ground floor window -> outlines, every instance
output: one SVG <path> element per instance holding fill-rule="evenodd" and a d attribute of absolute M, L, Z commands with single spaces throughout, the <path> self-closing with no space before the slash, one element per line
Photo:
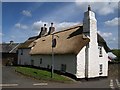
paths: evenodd
<path fill-rule="evenodd" d="M 101 75 L 103 72 L 103 65 L 101 63 L 99 67 L 100 69 L 99 75 Z"/>
<path fill-rule="evenodd" d="M 31 60 L 31 66 L 34 66 L 34 60 Z"/>
<path fill-rule="evenodd" d="M 61 64 L 61 70 L 62 72 L 66 72 L 66 64 Z"/>
<path fill-rule="evenodd" d="M 47 65 L 47 69 L 51 68 L 50 67 L 50 65 Z"/>
<path fill-rule="evenodd" d="M 40 64 L 42 64 L 42 58 L 40 58 Z"/>

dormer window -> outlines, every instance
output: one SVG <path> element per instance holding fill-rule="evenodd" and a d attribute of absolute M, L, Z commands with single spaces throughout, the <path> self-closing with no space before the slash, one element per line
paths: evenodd
<path fill-rule="evenodd" d="M 102 46 L 100 46 L 98 47 L 99 51 L 99 57 L 100 57 L 104 56 L 102 54 Z"/>

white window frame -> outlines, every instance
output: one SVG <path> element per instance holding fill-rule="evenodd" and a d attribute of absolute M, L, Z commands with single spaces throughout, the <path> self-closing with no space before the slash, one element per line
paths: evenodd
<path fill-rule="evenodd" d="M 103 57 L 103 55 L 102 46 L 98 46 L 99 52 L 99 57 Z"/>
<path fill-rule="evenodd" d="M 103 64 L 100 64 L 99 67 L 99 71 L 100 69 L 99 74 L 99 75 L 103 74 Z"/>
<path fill-rule="evenodd" d="M 34 61 L 35 60 L 31 59 L 31 66 L 34 66 Z"/>
<path fill-rule="evenodd" d="M 40 59 L 40 64 L 42 64 L 42 60 L 43 61 L 41 57 Z"/>
<path fill-rule="evenodd" d="M 21 49 L 20 55 L 23 55 L 23 49 Z"/>
<path fill-rule="evenodd" d="M 67 66 L 66 64 L 61 64 L 61 70 L 62 72 L 66 72 Z"/>

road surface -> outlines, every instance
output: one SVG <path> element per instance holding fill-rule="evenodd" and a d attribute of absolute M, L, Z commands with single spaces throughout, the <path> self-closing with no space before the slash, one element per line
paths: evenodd
<path fill-rule="evenodd" d="M 32 79 L 34 78 L 30 78 L 22 75 L 15 72 L 14 67 L 4 67 L 6 66 L 2 67 L 2 84 L 1 82 L 0 87 L 5 88 L 110 88 L 114 90 L 115 90 L 116 87 L 119 90 L 120 90 L 120 84 L 118 80 L 118 78 L 105 78 L 86 81 L 85 80 L 81 81 L 77 81 L 73 83 L 64 83 L 48 82 L 43 81 Z"/>

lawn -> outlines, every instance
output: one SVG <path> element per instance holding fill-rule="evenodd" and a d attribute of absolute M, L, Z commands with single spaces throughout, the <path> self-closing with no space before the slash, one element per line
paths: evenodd
<path fill-rule="evenodd" d="M 27 76 L 37 79 L 41 80 L 50 81 L 64 82 L 73 82 L 71 79 L 64 77 L 58 74 L 54 73 L 54 77 L 52 79 L 51 76 L 51 72 L 43 70 L 32 68 L 25 67 L 21 67 L 19 66 L 20 67 L 15 67 L 15 71 L 24 75 Z"/>

